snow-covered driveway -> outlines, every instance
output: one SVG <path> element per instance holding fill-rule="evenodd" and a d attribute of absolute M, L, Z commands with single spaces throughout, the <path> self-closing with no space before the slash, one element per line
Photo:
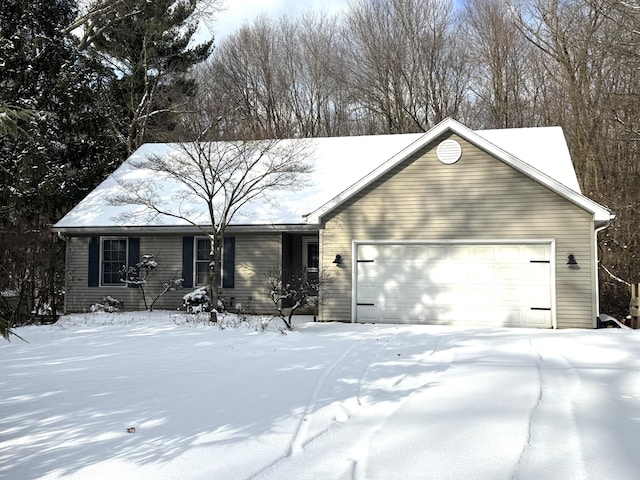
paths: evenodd
<path fill-rule="evenodd" d="M 0 479 L 57 478 L 80 479 L 506 479 L 637 479 L 640 473 L 640 337 L 634 330 L 599 330 L 455 329 L 446 327 L 304 323 L 291 334 L 187 325 L 166 313 L 103 320 L 108 317 L 69 317 L 64 326 L 20 328 L 17 332 L 31 343 L 0 344 L 3 374 L 0 380 Z"/>

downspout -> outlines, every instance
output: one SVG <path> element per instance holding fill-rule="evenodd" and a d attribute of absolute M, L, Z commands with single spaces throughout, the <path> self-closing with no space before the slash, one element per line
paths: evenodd
<path fill-rule="evenodd" d="M 610 220 L 606 221 L 603 225 L 595 228 L 594 239 L 594 274 L 595 286 L 596 318 L 592 320 L 594 321 L 593 328 L 597 328 L 598 324 L 598 320 L 600 312 L 599 299 L 599 269 L 598 246 L 598 233 L 606 228 L 610 227 L 611 222 L 615 217 L 615 215 L 610 215 Z"/>

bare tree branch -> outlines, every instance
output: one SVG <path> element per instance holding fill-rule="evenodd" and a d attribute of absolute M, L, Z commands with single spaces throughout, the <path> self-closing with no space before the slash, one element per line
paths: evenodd
<path fill-rule="evenodd" d="M 311 172 L 309 158 L 312 152 L 307 141 L 299 140 L 276 140 L 224 142 L 189 142 L 172 145 L 172 152 L 161 155 L 153 155 L 137 161 L 131 161 L 128 166 L 143 173 L 146 180 L 118 180 L 121 192 L 109 198 L 112 205 L 142 206 L 144 211 L 130 211 L 121 215 L 120 220 L 125 221 L 141 216 L 150 222 L 163 217 L 178 219 L 198 229 L 210 238 L 212 246 L 211 253 L 210 297 L 213 305 L 217 305 L 217 288 L 220 278 L 220 264 L 224 234 L 227 227 L 249 202 L 262 198 L 266 198 L 279 191 L 301 188 L 307 183 L 307 174 Z M 166 198 L 165 187 L 172 192 L 171 198 Z M 193 135 L 200 137 L 204 129 Z"/>

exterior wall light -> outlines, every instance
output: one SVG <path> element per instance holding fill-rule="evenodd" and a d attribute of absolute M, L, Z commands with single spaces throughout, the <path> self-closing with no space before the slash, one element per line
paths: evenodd
<path fill-rule="evenodd" d="M 336 254 L 335 258 L 332 263 L 336 264 L 337 265 L 341 265 L 342 263 L 342 256 L 340 254 Z"/>
<path fill-rule="evenodd" d="M 567 265 L 571 268 L 573 266 L 578 266 L 578 263 L 574 255 L 575 254 L 569 254 L 568 257 Z"/>

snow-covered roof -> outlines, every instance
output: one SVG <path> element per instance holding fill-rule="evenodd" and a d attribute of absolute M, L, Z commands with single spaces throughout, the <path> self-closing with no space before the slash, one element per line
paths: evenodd
<path fill-rule="evenodd" d="M 298 191 L 273 191 L 269 198 L 258 198 L 246 204 L 231 225 L 284 225 L 316 223 L 323 214 L 359 190 L 412 153 L 449 129 L 527 174 L 595 214 L 603 221 L 608 220 L 608 211 L 581 195 L 579 186 L 562 130 L 557 127 L 472 131 L 455 121 L 448 118 L 426 133 L 284 140 L 284 142 L 308 142 L 313 170 L 305 187 Z M 152 179 L 154 188 L 166 206 L 185 207 L 185 197 L 177 194 L 181 188 L 180 182 L 143 171 L 132 165 L 150 156 L 184 155 L 177 144 L 145 144 L 140 148 L 53 227 L 57 231 L 160 226 L 188 226 L 188 221 L 165 216 L 151 220 L 138 205 L 115 206 L 109 200 L 122 191 L 121 182 Z M 208 215 L 201 205 L 193 204 L 192 220 L 203 225 L 207 224 Z M 132 212 L 139 213 L 123 220 L 123 214 Z"/>

